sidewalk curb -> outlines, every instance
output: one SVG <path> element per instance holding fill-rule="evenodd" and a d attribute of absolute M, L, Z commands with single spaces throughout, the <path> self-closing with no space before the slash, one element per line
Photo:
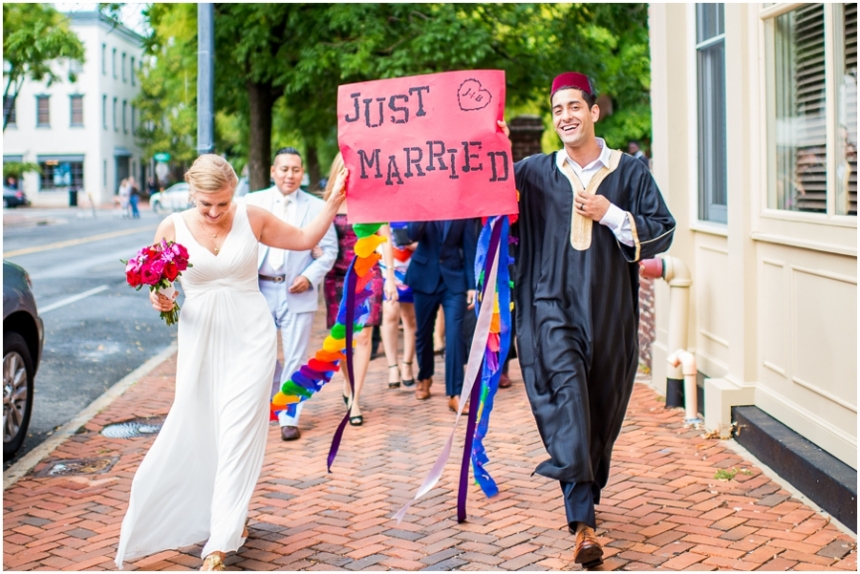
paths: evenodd
<path fill-rule="evenodd" d="M 132 386 L 170 357 L 177 351 L 177 344 L 174 342 L 116 383 L 86 407 L 71 420 L 54 432 L 47 440 L 24 456 L 3 473 L 3 487 L 4 491 L 13 485 L 65 441 L 69 437 L 128 390 Z"/>
<path fill-rule="evenodd" d="M 815 511 L 844 533 L 852 537 L 856 540 L 858 535 L 838 520 L 801 492 L 735 440 L 730 438 L 730 440 L 721 441 L 730 449 L 747 460 L 751 462 L 775 483 L 788 492 L 796 499 Z"/>

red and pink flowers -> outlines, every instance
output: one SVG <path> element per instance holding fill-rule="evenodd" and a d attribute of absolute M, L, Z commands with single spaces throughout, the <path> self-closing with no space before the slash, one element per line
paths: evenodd
<path fill-rule="evenodd" d="M 151 291 L 158 290 L 170 298 L 174 291 L 172 284 L 180 274 L 192 265 L 188 260 L 188 250 L 179 243 L 163 241 L 159 244 L 144 247 L 134 257 L 127 261 L 123 260 L 126 265 L 125 271 L 128 284 L 138 290 L 144 285 L 149 285 Z M 165 321 L 167 325 L 174 325 L 178 319 L 179 305 L 175 303 L 172 310 L 159 314 Z"/>

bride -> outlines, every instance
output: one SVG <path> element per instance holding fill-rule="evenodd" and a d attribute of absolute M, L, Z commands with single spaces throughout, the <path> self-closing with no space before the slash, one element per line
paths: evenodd
<path fill-rule="evenodd" d="M 257 285 L 257 242 L 281 249 L 304 250 L 314 247 L 329 228 L 343 200 L 347 170 L 341 171 L 322 212 L 304 228 L 292 227 L 264 209 L 232 202 L 237 176 L 229 163 L 215 154 L 200 155 L 185 175 L 195 207 L 166 218 L 157 229 L 154 242 L 175 241 L 187 247 L 192 266 L 179 278 L 186 297 L 179 319 L 175 399 L 162 429 L 134 476 L 128 509 L 123 521 L 115 564 L 163 551 L 205 541 L 202 570 L 223 570 L 225 553 L 239 549 L 247 536 L 245 525 L 250 499 L 262 467 L 267 436 L 270 388 L 276 362 L 277 338 L 268 306 Z M 153 291 L 149 297 L 156 311 L 169 311 L 174 301 Z"/>

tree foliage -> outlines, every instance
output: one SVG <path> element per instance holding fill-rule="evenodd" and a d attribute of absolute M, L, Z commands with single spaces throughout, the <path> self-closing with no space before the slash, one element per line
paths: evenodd
<path fill-rule="evenodd" d="M 181 164 L 191 163 L 196 156 L 196 131 L 197 127 L 196 106 L 197 80 L 197 8 L 195 4 L 166 4 L 152 3 L 146 13 L 154 33 L 145 40 L 144 51 L 148 64 L 140 78 L 140 93 L 135 102 L 141 114 L 137 136 L 147 158 L 159 152 L 169 152 L 174 162 Z"/>
<path fill-rule="evenodd" d="M 597 131 L 613 147 L 622 147 L 628 139 L 650 139 L 649 70 L 647 7 L 643 4 L 291 4 L 235 4 L 216 4 L 216 143 L 231 154 L 247 156 L 252 189 L 267 185 L 272 144 L 302 142 L 313 182 L 336 151 L 336 93 L 339 84 L 462 69 L 502 69 L 506 72 L 508 108 L 540 114 L 548 120 L 548 91 L 553 77 L 562 71 L 577 70 L 594 77 L 598 91 L 611 98 L 613 113 L 601 120 Z"/>
<path fill-rule="evenodd" d="M 66 18 L 49 5 L 39 4 L 21 4 L 3 3 L 3 58 L 6 66 L 5 70 L 4 101 L 12 101 L 12 106 L 4 106 L 3 128 L 5 132 L 11 110 L 25 80 L 40 82 L 47 80 L 48 85 L 62 80 L 62 76 L 57 72 L 58 64 L 55 60 L 62 59 L 83 63 L 85 55 L 84 47 L 80 40 L 68 27 Z M 70 81 L 76 81 L 74 68 L 69 65 L 67 76 Z"/>

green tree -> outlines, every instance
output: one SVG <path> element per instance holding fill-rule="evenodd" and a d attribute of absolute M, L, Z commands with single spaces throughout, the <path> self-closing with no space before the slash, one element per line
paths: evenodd
<path fill-rule="evenodd" d="M 10 114 L 25 79 L 37 82 L 47 81 L 49 85 L 62 79 L 55 69 L 58 59 L 66 59 L 80 63 L 84 62 L 84 46 L 75 34 L 68 27 L 66 18 L 50 6 L 42 4 L 9 4 L 3 3 L 3 58 L 6 65 L 5 72 L 3 130 L 7 127 Z M 74 67 L 68 67 L 68 81 L 75 81 Z"/>
<path fill-rule="evenodd" d="M 173 164 L 187 165 L 197 157 L 196 149 L 197 37 L 197 6 L 193 4 L 170 4 L 152 3 L 145 12 L 154 33 L 143 42 L 147 65 L 140 77 L 140 92 L 136 100 L 140 115 L 137 138 L 147 158 L 159 152 L 170 152 Z"/>

